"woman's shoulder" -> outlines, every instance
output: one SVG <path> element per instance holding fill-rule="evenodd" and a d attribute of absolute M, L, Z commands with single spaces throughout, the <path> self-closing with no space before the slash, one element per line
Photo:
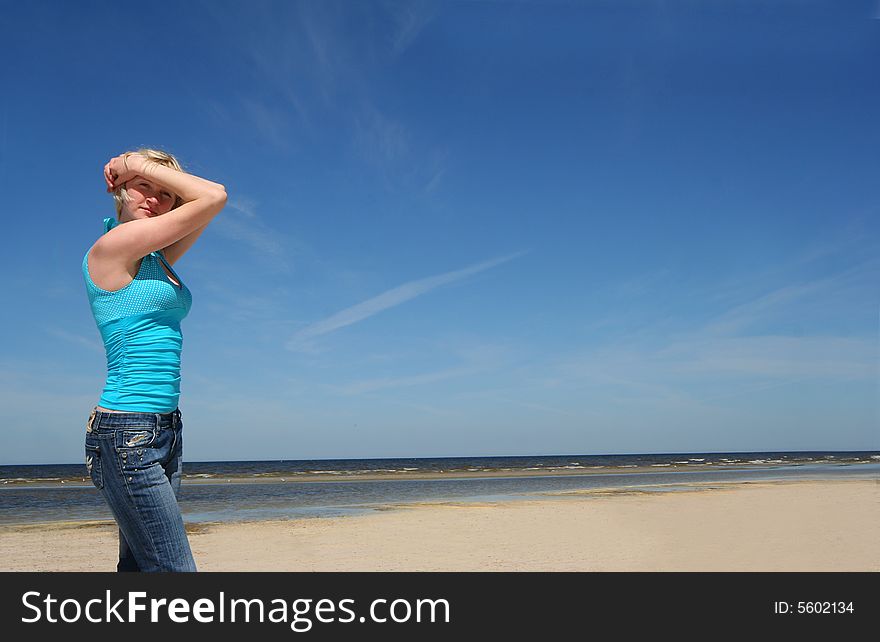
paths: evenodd
<path fill-rule="evenodd" d="M 85 280 L 99 290 L 106 292 L 116 292 L 130 285 L 141 271 L 156 260 L 151 254 L 130 263 L 110 257 L 100 251 L 99 238 L 86 252 L 83 258 L 82 267 Z"/>

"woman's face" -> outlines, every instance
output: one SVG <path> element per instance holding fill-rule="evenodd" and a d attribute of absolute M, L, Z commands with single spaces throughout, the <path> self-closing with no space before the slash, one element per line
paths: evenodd
<path fill-rule="evenodd" d="M 138 176 L 128 181 L 125 185 L 128 197 L 128 202 L 124 203 L 120 217 L 121 222 L 138 219 L 150 218 L 164 214 L 173 208 L 176 198 L 174 194 L 157 184 L 145 178 Z"/>

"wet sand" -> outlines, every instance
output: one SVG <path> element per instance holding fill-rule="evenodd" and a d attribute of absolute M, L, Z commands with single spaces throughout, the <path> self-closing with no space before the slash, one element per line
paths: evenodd
<path fill-rule="evenodd" d="M 478 503 L 449 501 L 390 506 L 368 514 L 328 518 L 187 525 L 193 552 L 200 571 L 880 571 L 880 482 L 875 480 L 784 481 L 692 483 L 685 491 L 651 492 L 635 489 L 602 489 L 535 495 L 533 499 Z M 113 522 L 55 522 L 46 524 L 0 527 L 0 571 L 114 571 L 116 562 L 117 532 Z"/>

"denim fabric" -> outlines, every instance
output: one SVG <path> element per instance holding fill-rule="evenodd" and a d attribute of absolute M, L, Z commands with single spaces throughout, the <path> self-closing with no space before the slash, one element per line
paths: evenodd
<path fill-rule="evenodd" d="M 182 473 L 182 421 L 179 409 L 167 414 L 130 412 L 103 412 L 94 408 L 87 423 L 85 442 L 86 465 L 93 484 L 99 489 L 114 515 L 119 529 L 119 559 L 117 571 L 169 572 L 197 571 L 177 501 Z"/>

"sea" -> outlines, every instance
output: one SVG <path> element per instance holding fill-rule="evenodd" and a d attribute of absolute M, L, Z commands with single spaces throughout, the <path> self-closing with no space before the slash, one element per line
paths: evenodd
<path fill-rule="evenodd" d="M 184 475 L 178 499 L 186 524 L 333 517 L 388 510 L 409 504 L 444 502 L 500 502 L 518 499 L 552 498 L 561 501 L 591 497 L 583 491 L 610 492 L 686 492 L 695 488 L 742 481 L 861 479 L 880 481 L 880 453 L 873 451 L 756 452 L 415 458 L 184 462 Z M 112 522 L 113 517 L 98 490 L 91 483 L 84 464 L 0 465 L 0 526 L 25 525 L 52 522 Z"/>

